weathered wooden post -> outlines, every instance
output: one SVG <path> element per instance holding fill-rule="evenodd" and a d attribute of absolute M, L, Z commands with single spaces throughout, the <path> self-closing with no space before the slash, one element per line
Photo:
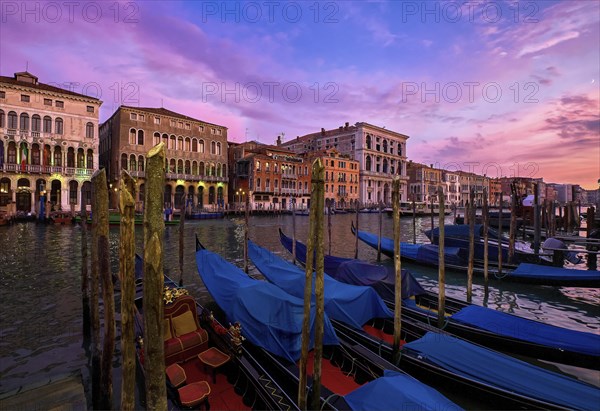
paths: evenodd
<path fill-rule="evenodd" d="M 399 176 L 393 176 L 392 191 L 393 213 L 393 227 L 394 249 L 395 292 L 394 301 L 395 306 L 394 313 L 393 355 L 394 363 L 399 364 L 401 348 L 400 344 L 401 340 L 401 312 L 402 298 L 401 269 L 401 250 L 400 221 L 400 181 Z"/>
<path fill-rule="evenodd" d="M 122 370 L 121 410 L 132 411 L 135 406 L 135 373 L 136 369 L 135 358 L 134 311 L 135 287 L 135 214 L 136 182 L 124 169 L 121 173 L 119 204 L 121 217 L 120 228 L 120 246 L 119 265 L 121 288 L 121 324 Z"/>
<path fill-rule="evenodd" d="M 92 222 L 91 231 L 92 235 L 91 246 L 91 284 L 90 295 L 91 309 L 90 316 L 92 329 L 91 350 L 91 361 L 92 401 L 94 409 L 100 409 L 101 405 L 100 383 L 101 379 L 101 351 L 99 307 L 99 291 L 100 287 L 99 272 L 98 243 L 98 221 L 100 202 L 98 188 L 100 184 L 98 181 L 100 173 L 104 173 L 104 168 L 97 171 L 91 180 L 92 184 Z"/>
<path fill-rule="evenodd" d="M 99 268 L 99 274 L 102 284 L 102 297 L 104 308 L 104 331 L 101 364 L 101 372 L 100 409 L 112 409 L 112 367 L 115 345 L 115 320 L 114 287 L 110 270 L 109 239 L 108 240 L 109 222 L 109 209 L 108 207 L 109 199 L 106 175 L 105 170 L 103 169 L 95 173 L 92 179 L 96 186 L 97 202 L 97 210 L 92 212 L 98 216 L 97 229 L 98 262 Z"/>
<path fill-rule="evenodd" d="M 416 244 L 416 209 L 415 196 L 413 192 L 412 201 L 412 218 L 413 238 L 413 244 Z"/>
<path fill-rule="evenodd" d="M 182 195 L 182 202 L 183 206 L 180 212 L 179 237 L 179 270 L 180 272 L 178 285 L 181 287 L 183 286 L 183 282 L 184 250 L 184 233 L 185 211 L 184 213 L 186 200 L 185 192 Z"/>
<path fill-rule="evenodd" d="M 540 217 L 539 194 L 539 185 L 537 182 L 534 186 L 534 245 L 533 243 L 534 249 L 534 253 L 537 257 L 539 255 L 541 234 L 540 229 Z"/>
<path fill-rule="evenodd" d="M 332 210 L 331 201 L 330 204 L 328 207 L 328 220 L 327 224 L 328 230 L 328 255 L 331 255 L 331 246 L 332 248 L 331 241 L 332 243 L 331 234 L 331 218 Z"/>
<path fill-rule="evenodd" d="M 430 200 L 430 210 L 431 228 L 431 229 L 433 233 L 434 225 L 434 209 L 433 196 Z"/>
<path fill-rule="evenodd" d="M 516 236 L 516 204 L 517 198 L 516 187 L 513 182 L 511 185 L 511 212 L 510 219 L 509 236 L 509 240 L 508 259 L 511 264 L 514 259 L 515 244 Z"/>
<path fill-rule="evenodd" d="M 498 245 L 497 243 L 498 251 L 498 275 L 501 276 L 502 274 L 502 248 L 503 228 L 502 224 L 503 224 L 502 218 L 503 214 L 503 194 L 504 193 L 500 192 L 499 218 L 498 219 Z"/>
<path fill-rule="evenodd" d="M 438 248 L 439 248 L 438 255 L 438 283 L 439 287 L 438 302 L 438 328 L 443 328 L 445 317 L 445 250 L 445 205 L 445 201 L 443 190 L 441 186 L 438 187 L 439 207 L 439 225 Z"/>
<path fill-rule="evenodd" d="M 484 292 L 487 296 L 488 292 L 488 280 L 489 246 L 489 214 L 488 195 L 487 190 L 488 189 L 484 188 L 483 193 L 483 206 L 482 213 L 483 225 L 484 247 Z"/>
<path fill-rule="evenodd" d="M 378 230 L 378 235 L 377 256 L 377 262 L 381 261 L 381 247 L 382 229 L 382 225 L 383 219 L 382 221 L 383 204 L 379 202 L 379 209 Z"/>
<path fill-rule="evenodd" d="M 587 238 L 591 238 L 591 234 L 595 228 L 595 207 L 592 206 L 587 209 L 587 219 L 586 223 L 587 227 Z M 588 253 L 587 258 L 587 264 L 589 270 L 597 270 L 597 255 L 593 253 Z M 598 251 L 598 245 L 593 245 L 595 244 L 588 243 L 587 250 L 592 251 Z"/>
<path fill-rule="evenodd" d="M 295 203 L 293 203 L 292 206 L 292 251 L 293 263 L 296 264 L 296 216 Z"/>
<path fill-rule="evenodd" d="M 81 225 L 81 253 L 82 257 L 81 278 L 82 305 L 83 309 L 83 335 L 86 342 L 91 336 L 91 325 L 90 298 L 88 264 L 88 246 L 87 223 L 87 211 L 85 207 L 85 200 L 82 206 L 81 217 L 82 222 Z"/>
<path fill-rule="evenodd" d="M 357 259 L 358 259 L 358 240 L 359 220 L 359 203 L 357 199 L 356 204 L 356 221 L 355 219 L 356 226 L 355 245 L 355 249 L 354 258 Z"/>
<path fill-rule="evenodd" d="M 167 410 L 164 346 L 164 323 L 163 300 L 164 275 L 163 268 L 163 247 L 164 223 L 162 215 L 165 181 L 165 145 L 161 143 L 149 150 L 147 157 L 144 221 L 144 295 L 143 300 L 144 322 L 144 339 L 145 359 L 144 364 L 146 375 L 146 408 L 152 410 Z"/>
<path fill-rule="evenodd" d="M 474 188 L 470 188 L 470 197 L 469 202 L 470 204 L 468 212 L 469 216 L 469 250 L 467 280 L 467 302 L 470 303 L 472 299 L 472 290 L 474 258 L 474 233 L 475 213 L 475 209 L 474 196 L 475 198 Z"/>
<path fill-rule="evenodd" d="M 249 225 L 249 214 L 250 202 L 249 193 L 247 193 L 245 201 L 245 211 L 244 234 L 244 244 L 243 248 L 244 254 L 244 270 L 247 275 L 249 268 L 248 245 L 249 233 L 248 235 Z"/>
<path fill-rule="evenodd" d="M 317 274 L 315 281 L 316 305 L 315 332 L 314 381 L 313 400 L 312 409 L 319 409 L 322 348 L 324 307 L 323 306 L 323 272 L 324 266 L 323 243 L 323 217 L 324 209 L 323 205 L 324 199 L 324 168 L 321 160 L 317 159 L 312 163 L 311 184 L 311 201 L 305 270 L 304 311 L 302 334 L 302 349 L 299 374 L 298 407 L 303 410 L 307 409 L 306 386 L 306 369 L 310 340 L 310 311 L 312 292 L 313 262 L 315 262 Z M 316 249 L 316 261 L 315 256 Z"/>

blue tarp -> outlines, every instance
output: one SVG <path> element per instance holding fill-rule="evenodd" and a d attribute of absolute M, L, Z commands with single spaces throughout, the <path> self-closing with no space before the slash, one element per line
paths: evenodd
<path fill-rule="evenodd" d="M 401 257 L 422 263 L 437 265 L 439 260 L 438 257 L 439 249 L 437 245 L 429 244 L 413 244 L 402 242 L 400 249 Z M 445 264 L 452 265 L 465 265 L 465 261 L 463 257 L 464 251 L 457 247 L 445 247 L 444 252 L 444 258 Z M 378 236 L 364 231 L 358 231 L 359 239 L 376 249 L 378 244 Z M 382 236 L 381 243 L 381 249 L 384 254 L 391 257 L 393 256 L 394 248 L 393 240 Z"/>
<path fill-rule="evenodd" d="M 393 410 L 433 410 L 437 411 L 444 410 L 458 410 L 462 409 L 435 390 L 411 377 L 405 374 L 385 369 L 384 376 L 376 379 L 356 389 L 344 397 L 349 406 L 354 410 L 388 411 Z"/>
<path fill-rule="evenodd" d="M 393 267 L 382 266 L 368 263 L 360 260 L 327 255 L 324 257 L 325 263 L 325 273 L 337 280 L 349 284 L 371 286 L 384 299 L 393 301 L 395 293 L 395 275 Z M 415 295 L 425 294 L 426 292 L 408 270 L 402 269 L 402 300 Z M 305 263 L 306 257 L 306 245 L 296 240 L 296 257 L 300 262 Z M 292 240 L 280 232 L 280 239 L 282 244 L 288 251 L 292 252 Z"/>
<path fill-rule="evenodd" d="M 325 312 L 329 317 L 359 329 L 369 320 L 375 318 L 392 318 L 393 314 L 372 287 L 349 285 L 336 280 L 324 274 L 324 296 Z M 250 258 L 259 271 L 269 280 L 288 293 L 298 298 L 304 298 L 305 278 L 305 271 L 291 263 L 250 241 L 249 242 L 248 250 Z M 314 300 L 315 273 L 313 272 L 313 299 Z"/>
<path fill-rule="evenodd" d="M 267 282 L 254 279 L 245 274 L 242 270 L 226 261 L 218 255 L 207 250 L 196 251 L 196 261 L 199 273 L 207 289 L 218 305 L 226 314 L 230 322 L 238 321 L 242 325 L 243 334 L 252 344 L 261 347 L 274 354 L 294 362 L 300 358 L 301 352 L 302 327 L 304 306 L 303 301 L 286 293 L 279 288 Z M 339 343 L 336 335 L 327 315 L 325 315 L 323 345 L 335 345 Z M 314 347 L 314 331 L 315 309 L 314 304 L 311 308 L 310 323 L 311 327 L 310 338 L 310 347 Z"/>
<path fill-rule="evenodd" d="M 521 263 L 518 267 L 509 274 L 512 277 L 517 278 L 540 279 L 544 279 L 554 281 L 576 282 L 577 281 L 597 281 L 600 287 L 600 272 L 592 270 L 579 270 L 548 266 L 526 263 Z"/>
<path fill-rule="evenodd" d="M 585 410 L 597 409 L 600 402 L 600 389 L 560 374 L 543 369 L 509 356 L 495 352 L 453 337 L 432 332 L 428 332 L 424 337 L 404 345 L 402 349 L 409 349 L 417 352 L 426 360 L 462 376 L 469 378 L 513 392 L 569 408 Z"/>
<path fill-rule="evenodd" d="M 470 232 L 468 224 L 450 224 L 444 226 L 444 236 L 449 237 L 467 239 L 467 241 L 470 237 L 469 234 Z M 483 232 L 484 226 L 481 224 L 474 224 L 474 235 L 475 240 L 483 239 Z M 495 229 L 488 227 L 488 238 L 493 239 L 499 239 L 499 233 Z M 433 230 L 433 236 L 438 238 L 439 234 L 439 227 L 435 227 Z M 432 230 L 427 230 L 424 234 L 432 241 Z"/>
<path fill-rule="evenodd" d="M 499 334 L 537 343 L 570 351 L 583 353 L 591 355 L 600 356 L 600 335 L 567 329 L 519 317 L 478 306 L 474 305 L 462 309 L 451 317 L 452 320 L 467 324 Z"/>

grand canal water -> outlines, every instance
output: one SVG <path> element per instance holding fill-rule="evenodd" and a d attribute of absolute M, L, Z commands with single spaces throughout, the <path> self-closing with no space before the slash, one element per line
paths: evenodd
<path fill-rule="evenodd" d="M 81 230 L 79 226 L 61 226 L 24 223 L 0 228 L 0 365 L 0 394 L 54 375 L 80 370 L 87 379 L 86 353 L 82 345 L 82 316 L 80 283 L 81 261 L 80 254 Z M 476 277 L 474 288 L 474 302 L 498 310 L 577 330 L 596 333 L 600 332 L 600 289 L 592 289 L 522 285 L 492 281 L 488 298 L 484 299 L 483 280 Z M 242 261 L 243 218 L 234 218 L 221 220 L 187 221 L 185 227 L 185 244 L 184 283 L 192 295 L 206 303 L 210 298 L 197 273 L 194 257 L 196 233 L 206 247 L 241 265 Z M 289 235 L 292 231 L 292 216 L 285 215 L 272 217 L 250 217 L 249 237 L 260 245 L 288 257 L 279 244 L 277 228 L 281 227 Z M 350 231 L 350 224 L 356 215 L 332 215 L 332 254 L 349 257 L 354 255 L 354 238 Z M 178 247 L 179 226 L 168 226 L 165 232 L 165 269 L 172 277 L 179 278 Z M 466 276 L 447 272 L 447 295 L 464 299 L 466 287 Z M 437 289 L 437 271 L 403 264 L 404 268 L 409 268 L 427 289 Z M 378 214 L 360 214 L 360 229 L 377 233 Z M 119 231 L 116 227 L 110 229 L 110 241 L 113 270 L 117 271 Z M 600 385 L 598 372 L 590 372 L 564 367 L 563 371 L 569 372 L 578 377 Z M 297 216 L 296 221 L 296 232 L 299 239 L 305 242 L 308 229 L 308 218 Z M 376 251 L 359 242 L 359 258 L 376 262 Z M 412 223 L 410 219 L 402 219 L 402 240 L 412 242 Z M 420 231 L 430 228 L 430 218 L 417 219 L 417 241 L 427 241 Z M 383 236 L 392 237 L 392 219 L 383 215 Z M 142 227 L 136 229 L 138 253 L 142 251 Z M 392 264 L 389 259 L 383 257 L 382 264 Z M 120 361 L 116 355 L 114 364 L 117 369 Z M 115 388 L 115 397 L 119 397 L 118 384 Z"/>

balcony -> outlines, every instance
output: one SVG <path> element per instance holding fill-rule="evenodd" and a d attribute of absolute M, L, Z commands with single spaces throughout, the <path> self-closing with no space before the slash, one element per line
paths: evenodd
<path fill-rule="evenodd" d="M 297 179 L 297 174 L 293 173 L 286 172 L 282 172 L 282 178 L 293 179 Z"/>
<path fill-rule="evenodd" d="M 87 177 L 91 177 L 95 169 L 71 167 L 53 166 L 35 164 L 28 164 L 24 165 L 22 164 L 6 163 L 0 166 L 0 171 L 5 172 L 37 174 L 58 174 L 68 176 L 72 176 L 74 175 Z"/>

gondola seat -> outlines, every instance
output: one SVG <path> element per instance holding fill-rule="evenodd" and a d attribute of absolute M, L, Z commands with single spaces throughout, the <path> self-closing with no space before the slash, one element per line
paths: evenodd
<path fill-rule="evenodd" d="M 196 305 L 194 299 L 188 295 L 178 297 L 172 304 L 165 305 L 164 310 L 164 338 L 165 364 L 168 366 L 177 362 L 182 362 L 193 358 L 208 348 L 208 332 L 199 326 L 196 309 Z"/>
<path fill-rule="evenodd" d="M 211 390 L 210 386 L 207 381 L 199 381 L 186 384 L 187 378 L 185 371 L 179 364 L 175 363 L 170 365 L 166 369 L 166 373 L 170 384 L 177 392 L 178 399 L 181 406 L 188 408 L 198 408 L 202 405 L 204 405 L 205 409 L 209 410 L 210 406 L 208 401 Z"/>

